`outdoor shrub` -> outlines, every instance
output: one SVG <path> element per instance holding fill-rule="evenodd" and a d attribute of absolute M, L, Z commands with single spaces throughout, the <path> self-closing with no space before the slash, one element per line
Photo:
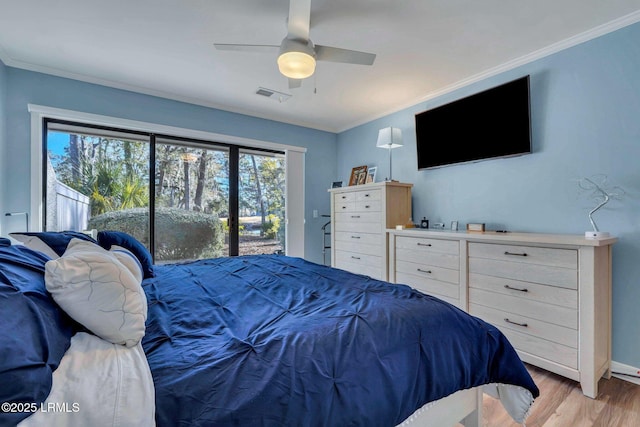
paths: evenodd
<path fill-rule="evenodd" d="M 266 218 L 264 224 L 262 225 L 262 229 L 264 236 L 271 239 L 275 239 L 278 237 L 278 233 L 280 226 L 280 218 L 273 214 L 269 214 Z"/>
<path fill-rule="evenodd" d="M 156 252 L 155 261 L 175 261 L 205 258 L 221 256 L 224 237 L 223 227 L 217 215 L 174 208 L 157 208 L 156 213 Z M 134 237 L 146 246 L 149 247 L 148 208 L 135 208 L 110 212 L 93 217 L 89 221 L 89 228 L 94 228 L 100 230 L 116 230 L 126 232 Z"/>

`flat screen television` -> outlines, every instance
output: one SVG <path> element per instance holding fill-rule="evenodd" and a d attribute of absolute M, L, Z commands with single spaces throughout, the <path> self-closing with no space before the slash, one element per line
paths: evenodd
<path fill-rule="evenodd" d="M 472 162 L 494 158 L 516 156 L 531 153 L 530 103 L 529 98 L 529 75 L 433 109 L 422 112 L 415 115 L 418 169 L 427 169 L 462 163 Z"/>

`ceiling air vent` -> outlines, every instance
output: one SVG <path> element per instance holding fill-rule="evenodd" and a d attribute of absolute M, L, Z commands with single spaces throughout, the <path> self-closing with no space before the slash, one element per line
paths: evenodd
<path fill-rule="evenodd" d="M 256 94 L 272 99 L 281 103 L 286 101 L 293 95 L 274 90 L 261 87 L 259 87 L 256 92 Z"/>

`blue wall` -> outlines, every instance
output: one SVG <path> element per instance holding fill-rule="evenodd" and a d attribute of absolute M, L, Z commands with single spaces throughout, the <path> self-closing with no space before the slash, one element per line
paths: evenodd
<path fill-rule="evenodd" d="M 322 218 L 312 219 L 312 210 L 316 209 L 323 213 L 328 213 L 330 208 L 327 189 L 335 177 L 336 134 L 315 130 L 155 97 L 3 66 L 0 70 L 0 91 L 2 79 L 5 74 L 7 91 L 6 103 L 0 100 L 0 107 L 4 104 L 6 116 L 6 143 L 0 142 L 5 148 L 5 156 L 12 161 L 5 161 L 0 174 L 0 187 L 5 189 L 4 197 L 0 200 L 4 210 L 24 211 L 29 209 L 30 137 L 30 115 L 26 109 L 29 103 L 84 112 L 211 132 L 285 144 L 306 147 L 305 210 L 305 257 L 311 261 L 322 262 L 320 228 L 324 222 Z M 323 165 L 319 169 L 312 165 Z"/>
<path fill-rule="evenodd" d="M 378 177 L 388 175 L 388 151 L 375 148 L 378 129 L 389 126 L 402 128 L 405 146 L 393 150 L 393 179 L 413 183 L 413 217 L 415 222 L 425 216 L 433 222 L 485 222 L 489 228 L 521 231 L 581 234 L 590 229 L 587 213 L 596 204 L 587 193 L 578 190 L 577 180 L 597 174 L 607 174 L 610 184 L 622 187 L 626 194 L 621 200 L 614 200 L 593 216 L 599 228 L 620 237 L 613 254 L 613 358 L 618 362 L 640 367 L 640 341 L 637 331 L 640 317 L 640 166 L 640 23 L 617 31 L 385 117 L 338 134 L 338 174 L 347 181 L 352 167 L 365 164 L 378 166 Z M 421 171 L 417 171 L 414 114 L 528 74 L 530 78 L 533 154 L 515 158 L 500 159 Z M 451 150 L 463 150 L 463 142 L 450 143 Z M 484 143 L 480 140 L 465 143 Z"/>

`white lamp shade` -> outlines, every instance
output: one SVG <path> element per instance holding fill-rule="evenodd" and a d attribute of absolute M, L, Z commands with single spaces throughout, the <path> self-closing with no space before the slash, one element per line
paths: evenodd
<path fill-rule="evenodd" d="M 393 149 L 402 146 L 402 136 L 401 129 L 392 127 L 388 127 L 379 130 L 378 138 L 376 147 L 381 148 Z"/>

